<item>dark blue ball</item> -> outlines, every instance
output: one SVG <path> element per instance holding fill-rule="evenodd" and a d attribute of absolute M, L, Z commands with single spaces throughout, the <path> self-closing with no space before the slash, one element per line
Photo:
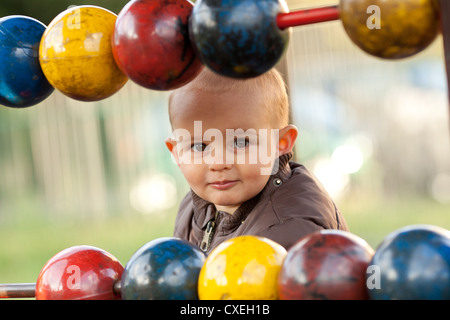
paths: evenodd
<path fill-rule="evenodd" d="M 39 61 L 39 47 L 42 36 L 47 27 L 37 20 L 29 17 L 16 15 L 4 17 L 0 19 L 0 104 L 6 106 L 19 108 L 32 106 L 46 99 L 54 90 L 45 77 L 42 71 Z"/>
<path fill-rule="evenodd" d="M 418 225 L 403 228 L 395 231 L 386 237 L 377 249 L 370 265 L 375 266 L 379 273 L 378 288 L 375 283 L 371 282 L 372 286 L 368 291 L 371 299 L 382 300 L 450 300 L 450 232 L 440 227 L 425 225 Z M 377 281 L 377 274 L 370 274 L 371 280 Z"/>
<path fill-rule="evenodd" d="M 258 76 L 271 69 L 282 57 L 287 47 L 291 29 L 282 30 L 277 27 L 276 18 L 279 13 L 288 11 L 284 0 L 199 0 L 195 3 L 190 22 L 190 38 L 196 52 L 202 62 L 214 72 L 226 76 L 245 79 Z"/>
<path fill-rule="evenodd" d="M 170 238 L 160 238 L 149 242 L 139 249 L 131 258 L 126 265 L 121 280 L 121 291 L 122 299 L 129 300 L 198 300 L 197 289 L 198 277 L 206 257 L 204 253 L 197 247 L 184 240 L 168 237 Z"/>

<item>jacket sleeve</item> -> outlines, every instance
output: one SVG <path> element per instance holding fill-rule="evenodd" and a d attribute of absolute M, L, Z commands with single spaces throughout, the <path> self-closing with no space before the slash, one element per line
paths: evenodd
<path fill-rule="evenodd" d="M 190 228 L 193 212 L 193 208 L 192 199 L 189 191 L 186 196 L 182 199 L 180 204 L 177 216 L 176 216 L 174 229 L 173 236 L 179 238 L 189 241 Z"/>
<path fill-rule="evenodd" d="M 299 167 L 291 178 L 283 183 L 271 194 L 270 199 L 266 206 L 267 214 L 274 214 L 273 223 L 268 225 L 267 229 L 259 231 L 261 235 L 273 240 L 277 242 L 288 249 L 303 237 L 315 231 L 326 229 L 335 229 L 348 230 L 345 220 L 326 191 L 310 172 L 305 167 Z"/>

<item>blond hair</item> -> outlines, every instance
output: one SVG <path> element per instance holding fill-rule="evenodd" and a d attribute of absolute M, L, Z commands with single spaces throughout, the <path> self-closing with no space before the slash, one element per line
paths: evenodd
<path fill-rule="evenodd" d="M 263 98 L 265 110 L 268 117 L 273 125 L 278 128 L 282 128 L 289 124 L 289 102 L 286 85 L 281 75 L 277 70 L 273 68 L 260 76 L 244 80 L 240 79 L 235 79 L 219 75 L 211 71 L 206 67 L 197 77 L 186 85 L 173 91 L 170 95 L 169 100 L 169 116 L 171 120 L 171 102 L 173 95 L 186 90 L 199 89 L 212 94 L 217 94 L 229 91 L 237 91 L 246 93 L 255 92 Z"/>

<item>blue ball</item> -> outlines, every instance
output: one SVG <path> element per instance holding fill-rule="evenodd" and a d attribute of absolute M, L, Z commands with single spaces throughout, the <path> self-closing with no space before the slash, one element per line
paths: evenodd
<path fill-rule="evenodd" d="M 427 225 L 417 225 L 402 228 L 388 235 L 377 249 L 370 265 L 375 266 L 379 273 L 379 279 L 375 273 L 370 274 L 371 287 L 368 291 L 371 299 L 382 300 L 450 300 L 450 232 L 440 227 Z M 380 281 L 377 286 L 376 281 Z"/>
<path fill-rule="evenodd" d="M 126 265 L 121 280 L 121 295 L 123 300 L 197 300 L 198 296 L 197 292 L 198 276 L 206 258 L 205 254 L 196 246 L 184 240 L 169 237 L 167 238 L 160 238 L 149 242 L 140 248 L 131 258 Z"/>
<path fill-rule="evenodd" d="M 278 14 L 288 10 L 284 0 L 199 0 L 195 3 L 189 26 L 190 38 L 194 48 L 201 61 L 214 72 L 225 76 L 242 79 L 255 77 L 264 73 L 274 67 L 283 55 L 287 47 L 290 35 L 290 29 L 283 30 L 279 29 L 276 20 Z"/>
<path fill-rule="evenodd" d="M 42 71 L 39 61 L 39 45 L 46 26 L 37 20 L 30 17 L 15 15 L 1 18 L 0 21 L 0 104 L 10 107 L 20 108 L 32 106 L 46 99 L 54 90 L 45 77 Z"/>

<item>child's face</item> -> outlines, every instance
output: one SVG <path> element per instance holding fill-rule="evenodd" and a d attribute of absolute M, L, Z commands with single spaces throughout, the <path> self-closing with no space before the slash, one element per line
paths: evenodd
<path fill-rule="evenodd" d="M 194 89 L 189 91 L 185 90 L 174 95 L 171 100 L 171 118 L 174 134 L 167 142 L 168 146 L 175 158 L 185 178 L 195 193 L 204 199 L 215 204 L 217 209 L 232 213 L 244 202 L 255 196 L 263 189 L 267 182 L 275 159 L 279 156 L 277 147 L 278 143 L 278 128 L 273 128 L 269 117 L 261 99 L 257 94 L 245 94 L 238 92 L 227 92 L 213 95 L 198 89 Z"/>

